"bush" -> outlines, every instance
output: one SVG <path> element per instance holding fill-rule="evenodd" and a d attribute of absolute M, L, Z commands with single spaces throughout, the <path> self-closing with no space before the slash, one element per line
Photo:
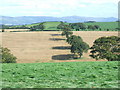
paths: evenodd
<path fill-rule="evenodd" d="M 6 48 L 0 47 L 1 53 L 0 51 L 0 55 L 1 59 L 0 57 L 0 63 L 16 63 L 16 59 L 17 59 L 14 55 L 10 53 L 10 50 Z"/>
<path fill-rule="evenodd" d="M 109 61 L 119 61 L 120 59 L 120 37 L 115 36 L 111 36 L 109 37 L 102 37 L 95 40 L 93 46 L 89 49 L 93 49 L 91 51 L 91 56 L 90 54 L 91 57 L 97 59 L 95 60 L 102 59 L 107 59 Z"/>

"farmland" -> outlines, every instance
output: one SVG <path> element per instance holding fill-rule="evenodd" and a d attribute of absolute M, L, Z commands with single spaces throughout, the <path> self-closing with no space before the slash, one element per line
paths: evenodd
<path fill-rule="evenodd" d="M 62 31 L 53 31 L 58 29 L 56 27 L 59 23 L 60 22 L 55 22 L 51 23 L 51 26 L 49 22 L 45 23 L 46 30 L 52 30 L 50 31 L 33 31 L 29 32 L 29 29 L 5 29 L 5 32 L 1 33 L 0 34 L 3 37 L 0 37 L 1 41 L 0 42 L 2 46 L 7 48 L 10 49 L 12 54 L 17 57 L 17 64 L 2 64 L 2 87 L 5 88 L 118 88 L 118 63 L 119 62 L 115 61 L 100 60 L 97 61 L 89 56 L 90 54 L 90 49 L 87 53 L 83 53 L 82 57 L 78 59 L 74 59 L 72 58 L 73 54 L 71 54 L 70 50 L 70 46 L 66 41 L 66 40 L 65 36 L 61 36 Z M 100 37 L 107 36 L 118 36 L 118 32 L 116 31 L 73 31 L 73 35 L 81 36 L 84 42 L 86 42 L 90 47 L 92 46 L 94 41 Z M 109 28 L 103 25 L 105 24 L 101 23 L 96 23 L 100 25 L 102 25 L 101 26 L 103 30 L 107 29 Z M 109 23 L 110 28 L 109 29 L 114 30 L 116 23 L 114 26 L 113 23 Z M 94 25 L 91 23 L 85 23 L 90 25 Z M 18 31 L 20 32 L 15 32 Z M 103 61 L 105 62 L 100 62 Z"/>
<path fill-rule="evenodd" d="M 104 31 L 108 29 L 111 31 L 112 31 L 116 30 L 114 29 L 118 27 L 118 22 L 96 22 L 92 23 L 83 23 L 86 25 L 99 25 L 101 29 L 101 31 Z M 45 30 L 49 30 L 56 31 L 54 30 L 59 30 L 61 29 L 57 29 L 57 26 L 61 23 L 59 22 L 44 22 L 44 24 L 43 24 L 45 27 L 44 31 Z M 31 28 L 29 27 L 37 25 L 40 23 L 37 23 L 33 24 L 25 25 L 26 27 Z M 14 27 L 19 27 L 22 25 L 17 25 L 15 26 L 11 26 Z M 9 29 L 5 31 L 11 31 Z M 64 24 L 68 24 L 70 23 L 66 23 Z M 27 29 L 26 30 L 27 32 Z M 74 32 L 74 29 L 73 30 Z M 13 30 L 12 29 L 12 31 L 13 31 Z M 15 29 L 15 31 L 16 31 L 16 30 Z M 18 31 L 19 31 L 19 30 L 18 29 Z M 97 31 L 98 31 L 98 30 L 97 29 Z"/>
<path fill-rule="evenodd" d="M 2 35 L 2 45 L 5 47 L 9 48 L 13 54 L 17 57 L 17 63 L 31 63 L 48 62 L 59 62 L 76 61 L 96 61 L 96 60 L 89 57 L 89 51 L 88 53 L 84 53 L 83 57 L 81 59 L 75 60 L 71 58 L 71 53 L 69 48 L 69 44 L 65 41 L 65 37 L 61 36 L 61 31 L 43 31 L 39 32 L 4 32 Z M 93 44 L 94 40 L 100 37 L 105 36 L 118 36 L 118 32 L 108 31 L 73 31 L 74 36 L 75 35 L 78 35 L 82 37 L 84 41 L 88 43 L 91 47 Z"/>
<path fill-rule="evenodd" d="M 113 30 L 118 27 L 118 22 L 96 22 L 94 23 L 84 23 L 87 25 L 98 25 L 104 30 L 108 29 Z"/>
<path fill-rule="evenodd" d="M 118 22 L 96 22 L 92 23 L 83 23 L 86 25 L 99 25 L 104 31 L 104 29 L 108 29 L 113 30 L 118 27 Z M 45 27 L 45 30 L 56 30 L 58 25 L 61 23 L 59 22 L 46 22 L 44 23 Z M 37 25 L 39 24 L 32 24 L 30 25 L 25 25 L 29 27 L 31 26 Z M 65 23 L 68 24 L 70 23 Z"/>
<path fill-rule="evenodd" d="M 118 86 L 118 76 L 117 78 L 118 72 L 118 62 L 112 61 L 114 62 L 72 62 L 54 63 L 47 63 L 23 64 L 3 64 L 2 67 L 2 77 L 3 83 L 2 81 L 3 88 L 117 88 Z"/>

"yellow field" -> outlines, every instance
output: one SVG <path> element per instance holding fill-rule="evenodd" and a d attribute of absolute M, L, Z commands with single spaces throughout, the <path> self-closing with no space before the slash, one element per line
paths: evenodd
<path fill-rule="evenodd" d="M 17 62 L 20 63 L 29 63 L 46 62 L 58 62 L 69 61 L 73 61 L 75 60 L 68 60 L 66 59 L 70 58 L 70 50 L 65 47 L 69 46 L 64 39 L 65 37 L 58 35 L 62 33 L 59 31 L 42 31 L 40 32 L 6 32 L 2 33 L 2 46 L 5 47 L 9 48 L 13 54 L 17 57 Z M 87 42 L 91 47 L 93 43 L 95 39 L 96 39 L 103 36 L 118 36 L 118 32 L 113 31 L 109 32 L 105 31 L 79 31 L 75 32 L 72 32 L 76 35 L 80 35 L 86 43 Z M 89 51 L 88 53 L 84 54 L 82 59 L 76 61 L 95 61 L 95 60 L 89 57 Z M 1 32 L 0 34 L 1 36 Z"/>

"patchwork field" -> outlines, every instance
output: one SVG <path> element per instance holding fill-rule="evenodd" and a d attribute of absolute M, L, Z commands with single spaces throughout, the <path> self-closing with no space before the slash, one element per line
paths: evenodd
<path fill-rule="evenodd" d="M 66 38 L 60 35 L 62 31 L 42 31 L 40 32 L 6 32 L 2 33 L 2 46 L 5 47 L 9 48 L 13 54 L 17 57 L 17 63 L 30 63 L 47 62 L 62 62 L 67 61 L 65 62 L 72 61 L 96 61 L 96 60 L 89 57 L 89 52 L 84 54 L 82 58 L 77 60 L 72 60 L 71 57 L 70 48 L 69 46 L 64 39 Z M 108 31 L 74 31 L 72 32 L 76 35 L 80 35 L 86 43 L 87 42 L 91 47 L 93 43 L 95 39 L 96 39 L 103 36 L 118 36 L 118 32 L 112 31 L 106 32 Z"/>

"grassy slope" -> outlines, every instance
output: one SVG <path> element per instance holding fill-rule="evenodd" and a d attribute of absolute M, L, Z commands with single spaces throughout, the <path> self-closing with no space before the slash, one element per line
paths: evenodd
<path fill-rule="evenodd" d="M 44 23 L 45 27 L 45 30 L 57 30 L 57 26 L 61 23 L 59 22 L 46 22 Z M 36 24 L 26 25 L 28 27 L 35 26 L 33 25 L 38 25 L 39 23 Z"/>
<path fill-rule="evenodd" d="M 87 25 L 99 25 L 104 31 L 104 29 L 108 29 L 113 30 L 118 27 L 118 22 L 97 22 L 93 23 L 84 23 Z M 46 31 L 47 30 L 57 30 L 57 26 L 61 23 L 59 22 L 47 22 L 45 23 L 44 23 Z M 37 24 L 31 24 L 33 25 L 29 25 L 32 26 Z M 67 24 L 68 24 L 68 23 L 67 22 Z"/>
<path fill-rule="evenodd" d="M 118 86 L 117 82 L 118 78 L 118 62 L 64 62 L 62 63 L 48 63 L 24 64 L 3 64 L 2 76 L 3 82 L 3 87 L 20 88 L 79 88 L 101 88 L 114 88 Z"/>
<path fill-rule="evenodd" d="M 93 23 L 84 23 L 87 25 L 98 25 L 103 29 L 110 29 L 110 30 L 114 29 L 118 27 L 118 22 L 97 22 Z"/>

